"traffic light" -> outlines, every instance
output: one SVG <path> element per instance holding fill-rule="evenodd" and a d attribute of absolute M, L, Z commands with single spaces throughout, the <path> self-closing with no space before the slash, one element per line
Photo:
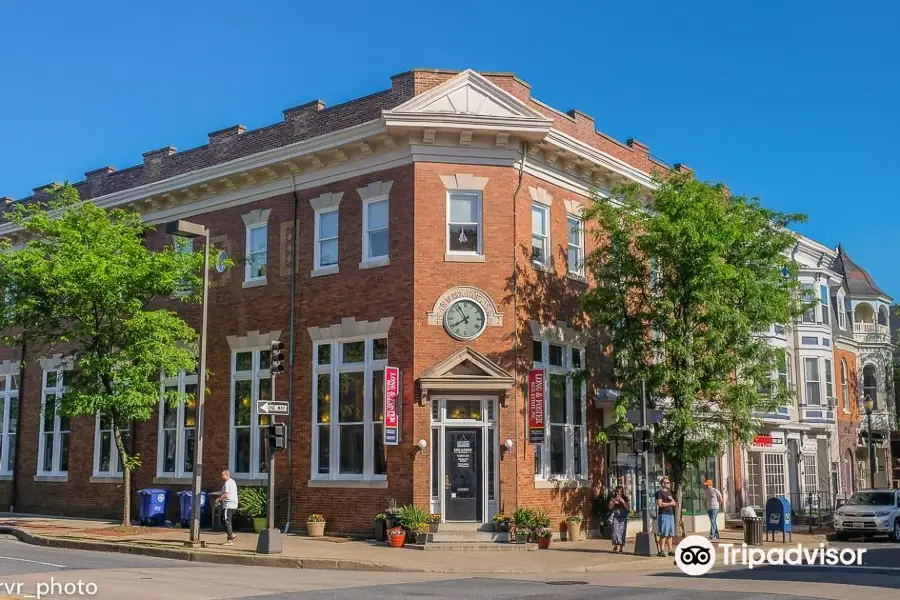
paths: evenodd
<path fill-rule="evenodd" d="M 636 429 L 634 433 L 634 450 L 636 453 L 647 452 L 651 451 L 652 447 L 652 439 L 653 433 L 652 429 L 648 428 L 646 429 Z"/>
<path fill-rule="evenodd" d="M 270 372 L 273 377 L 280 374 L 284 373 L 285 369 L 284 365 L 285 355 L 285 346 L 284 342 L 278 341 L 272 341 L 270 345 L 271 354 L 270 363 Z"/>
<path fill-rule="evenodd" d="M 286 449 L 286 425 L 283 423 L 277 423 L 269 425 L 268 437 L 269 447 L 271 451 L 278 451 Z"/>

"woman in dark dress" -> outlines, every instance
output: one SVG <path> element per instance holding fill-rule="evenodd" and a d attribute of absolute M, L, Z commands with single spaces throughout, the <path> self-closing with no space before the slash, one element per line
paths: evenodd
<path fill-rule="evenodd" d="M 610 518 L 612 530 L 612 538 L 613 552 L 623 553 L 625 544 L 628 516 L 630 509 L 628 498 L 624 495 L 624 491 L 622 486 L 615 487 L 614 496 L 608 505 L 611 512 Z"/>

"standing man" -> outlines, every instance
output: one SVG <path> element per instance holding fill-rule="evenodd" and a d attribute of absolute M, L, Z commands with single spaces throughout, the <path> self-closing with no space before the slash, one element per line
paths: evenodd
<path fill-rule="evenodd" d="M 674 554 L 672 546 L 672 539 L 674 536 L 675 530 L 674 509 L 676 502 L 670 488 L 671 483 L 669 477 L 663 477 L 661 481 L 661 488 L 656 493 L 656 500 L 658 508 L 658 534 L 660 538 L 660 542 L 658 556 L 662 557 L 666 557 L 670 554 Z"/>
<path fill-rule="evenodd" d="M 724 501 L 721 492 L 712 486 L 712 481 L 708 478 L 705 482 L 705 490 L 707 510 L 710 521 L 710 539 L 716 540 L 720 537 L 717 524 L 717 516 L 720 510 L 721 505 Z"/>
<path fill-rule="evenodd" d="M 238 506 L 238 492 L 236 483 L 231 477 L 229 469 L 221 472 L 221 478 L 224 482 L 221 495 L 216 500 L 216 504 L 220 503 L 224 503 L 224 519 L 227 535 L 225 546 L 232 546 L 234 538 L 233 529 L 233 520 L 234 514 Z"/>

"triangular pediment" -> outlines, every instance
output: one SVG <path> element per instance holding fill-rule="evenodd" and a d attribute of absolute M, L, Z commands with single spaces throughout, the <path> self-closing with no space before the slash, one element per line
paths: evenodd
<path fill-rule="evenodd" d="M 504 391 L 510 388 L 514 381 L 510 373 L 484 355 L 468 347 L 459 350 L 421 374 L 419 378 L 423 391 L 435 390 Z"/>
<path fill-rule="evenodd" d="M 533 132 L 540 130 L 546 133 L 552 124 L 552 120 L 478 73 L 469 69 L 438 86 L 414 97 L 398 107 L 382 112 L 387 127 L 413 126 L 443 128 L 493 129 L 514 131 L 520 127 Z"/>

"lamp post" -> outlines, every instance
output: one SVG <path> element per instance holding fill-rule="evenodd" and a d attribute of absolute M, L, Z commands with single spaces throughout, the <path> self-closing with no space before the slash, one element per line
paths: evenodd
<path fill-rule="evenodd" d="M 192 511 L 192 518 L 190 530 L 190 546 L 196 546 L 200 545 L 200 523 L 203 447 L 204 406 L 206 386 L 207 311 L 209 282 L 209 229 L 204 226 L 185 220 L 180 220 L 167 223 L 166 228 L 167 233 L 188 238 L 195 238 L 202 237 L 204 241 L 203 279 L 202 292 L 202 309 L 198 382 L 199 391 L 196 406 L 196 436 L 193 460 Z"/>
<path fill-rule="evenodd" d="M 875 489 L 875 473 L 877 467 L 874 452 L 874 441 L 872 435 L 872 414 L 874 406 L 874 402 L 870 396 L 866 393 L 863 404 L 865 412 L 867 416 L 867 442 L 869 458 L 869 470 L 870 488 Z"/>

